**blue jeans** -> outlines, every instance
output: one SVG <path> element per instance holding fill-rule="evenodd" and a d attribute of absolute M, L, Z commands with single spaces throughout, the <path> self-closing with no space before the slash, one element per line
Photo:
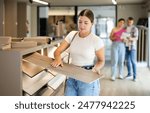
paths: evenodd
<path fill-rule="evenodd" d="M 119 75 L 122 75 L 123 76 L 124 65 L 125 57 L 125 44 L 122 42 L 114 42 L 112 43 L 111 54 L 111 60 L 112 72 L 112 76 L 115 77 L 116 77 L 117 69 L 118 65 L 119 67 Z"/>
<path fill-rule="evenodd" d="M 132 75 L 131 70 L 133 70 L 133 79 L 136 79 L 136 73 L 137 75 L 136 70 L 136 50 L 131 49 L 130 51 L 128 47 L 126 47 L 126 56 L 127 64 L 128 76 L 131 76 Z M 132 66 L 132 67 L 131 68 L 131 66 Z"/>
<path fill-rule="evenodd" d="M 90 83 L 86 83 L 72 78 L 69 78 L 68 80 L 67 78 L 65 92 L 65 96 L 99 96 L 100 92 L 100 83 L 99 79 L 94 81 L 95 82 Z"/>

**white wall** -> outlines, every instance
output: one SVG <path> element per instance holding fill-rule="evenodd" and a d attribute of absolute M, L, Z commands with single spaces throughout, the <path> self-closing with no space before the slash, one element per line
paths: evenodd
<path fill-rule="evenodd" d="M 133 17 L 135 20 L 135 24 L 136 24 L 139 18 L 143 18 L 147 17 L 147 13 L 146 8 L 142 5 L 118 5 L 117 8 L 118 19 L 121 18 L 127 19 L 129 16 Z"/>

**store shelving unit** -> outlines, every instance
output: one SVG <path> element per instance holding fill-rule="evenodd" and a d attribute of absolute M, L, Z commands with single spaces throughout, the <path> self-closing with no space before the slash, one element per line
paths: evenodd
<path fill-rule="evenodd" d="M 40 45 L 35 47 L 29 48 L 21 48 L 5 50 L 0 50 L 0 96 L 22 96 L 23 94 L 23 84 L 22 79 L 23 81 L 22 64 L 22 59 L 27 56 L 33 53 L 38 51 L 45 50 L 47 51 L 47 49 L 52 47 L 56 45 L 62 41 L 62 39 L 60 39 L 58 40 L 52 41 L 51 44 Z"/>

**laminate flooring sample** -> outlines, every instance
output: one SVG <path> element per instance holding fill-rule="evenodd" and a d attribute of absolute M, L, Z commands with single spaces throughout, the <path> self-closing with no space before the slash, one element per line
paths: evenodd
<path fill-rule="evenodd" d="M 41 72 L 32 78 L 31 78 L 25 74 L 23 74 L 23 82 L 22 80 L 23 84 L 23 90 L 30 95 L 33 95 L 40 89 L 50 81 L 54 76 L 49 73 L 45 71 L 43 71 Z"/>
<path fill-rule="evenodd" d="M 31 62 L 24 60 L 22 60 L 22 71 L 30 77 L 34 77 L 35 76 L 39 73 L 45 69 L 45 68 L 42 67 Z"/>
<path fill-rule="evenodd" d="M 103 78 L 104 77 L 103 74 L 100 74 L 100 75 L 96 73 L 91 71 L 92 70 L 87 70 L 83 68 L 76 66 L 72 64 L 70 64 L 64 63 L 64 66 L 63 67 L 59 66 L 56 68 L 51 66 L 51 61 L 52 63 L 53 59 L 46 56 L 40 55 L 39 53 L 35 53 L 25 58 L 25 60 L 27 60 L 35 64 L 43 67 L 47 69 L 51 72 L 56 72 L 67 76 L 68 77 L 74 78 L 81 81 L 88 83 L 90 83 L 97 79 Z"/>

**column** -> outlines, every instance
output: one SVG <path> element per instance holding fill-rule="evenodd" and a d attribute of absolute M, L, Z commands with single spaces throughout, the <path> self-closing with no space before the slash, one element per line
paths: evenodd
<path fill-rule="evenodd" d="M 17 37 L 17 0 L 4 0 L 5 8 L 5 35 L 8 36 Z"/>

